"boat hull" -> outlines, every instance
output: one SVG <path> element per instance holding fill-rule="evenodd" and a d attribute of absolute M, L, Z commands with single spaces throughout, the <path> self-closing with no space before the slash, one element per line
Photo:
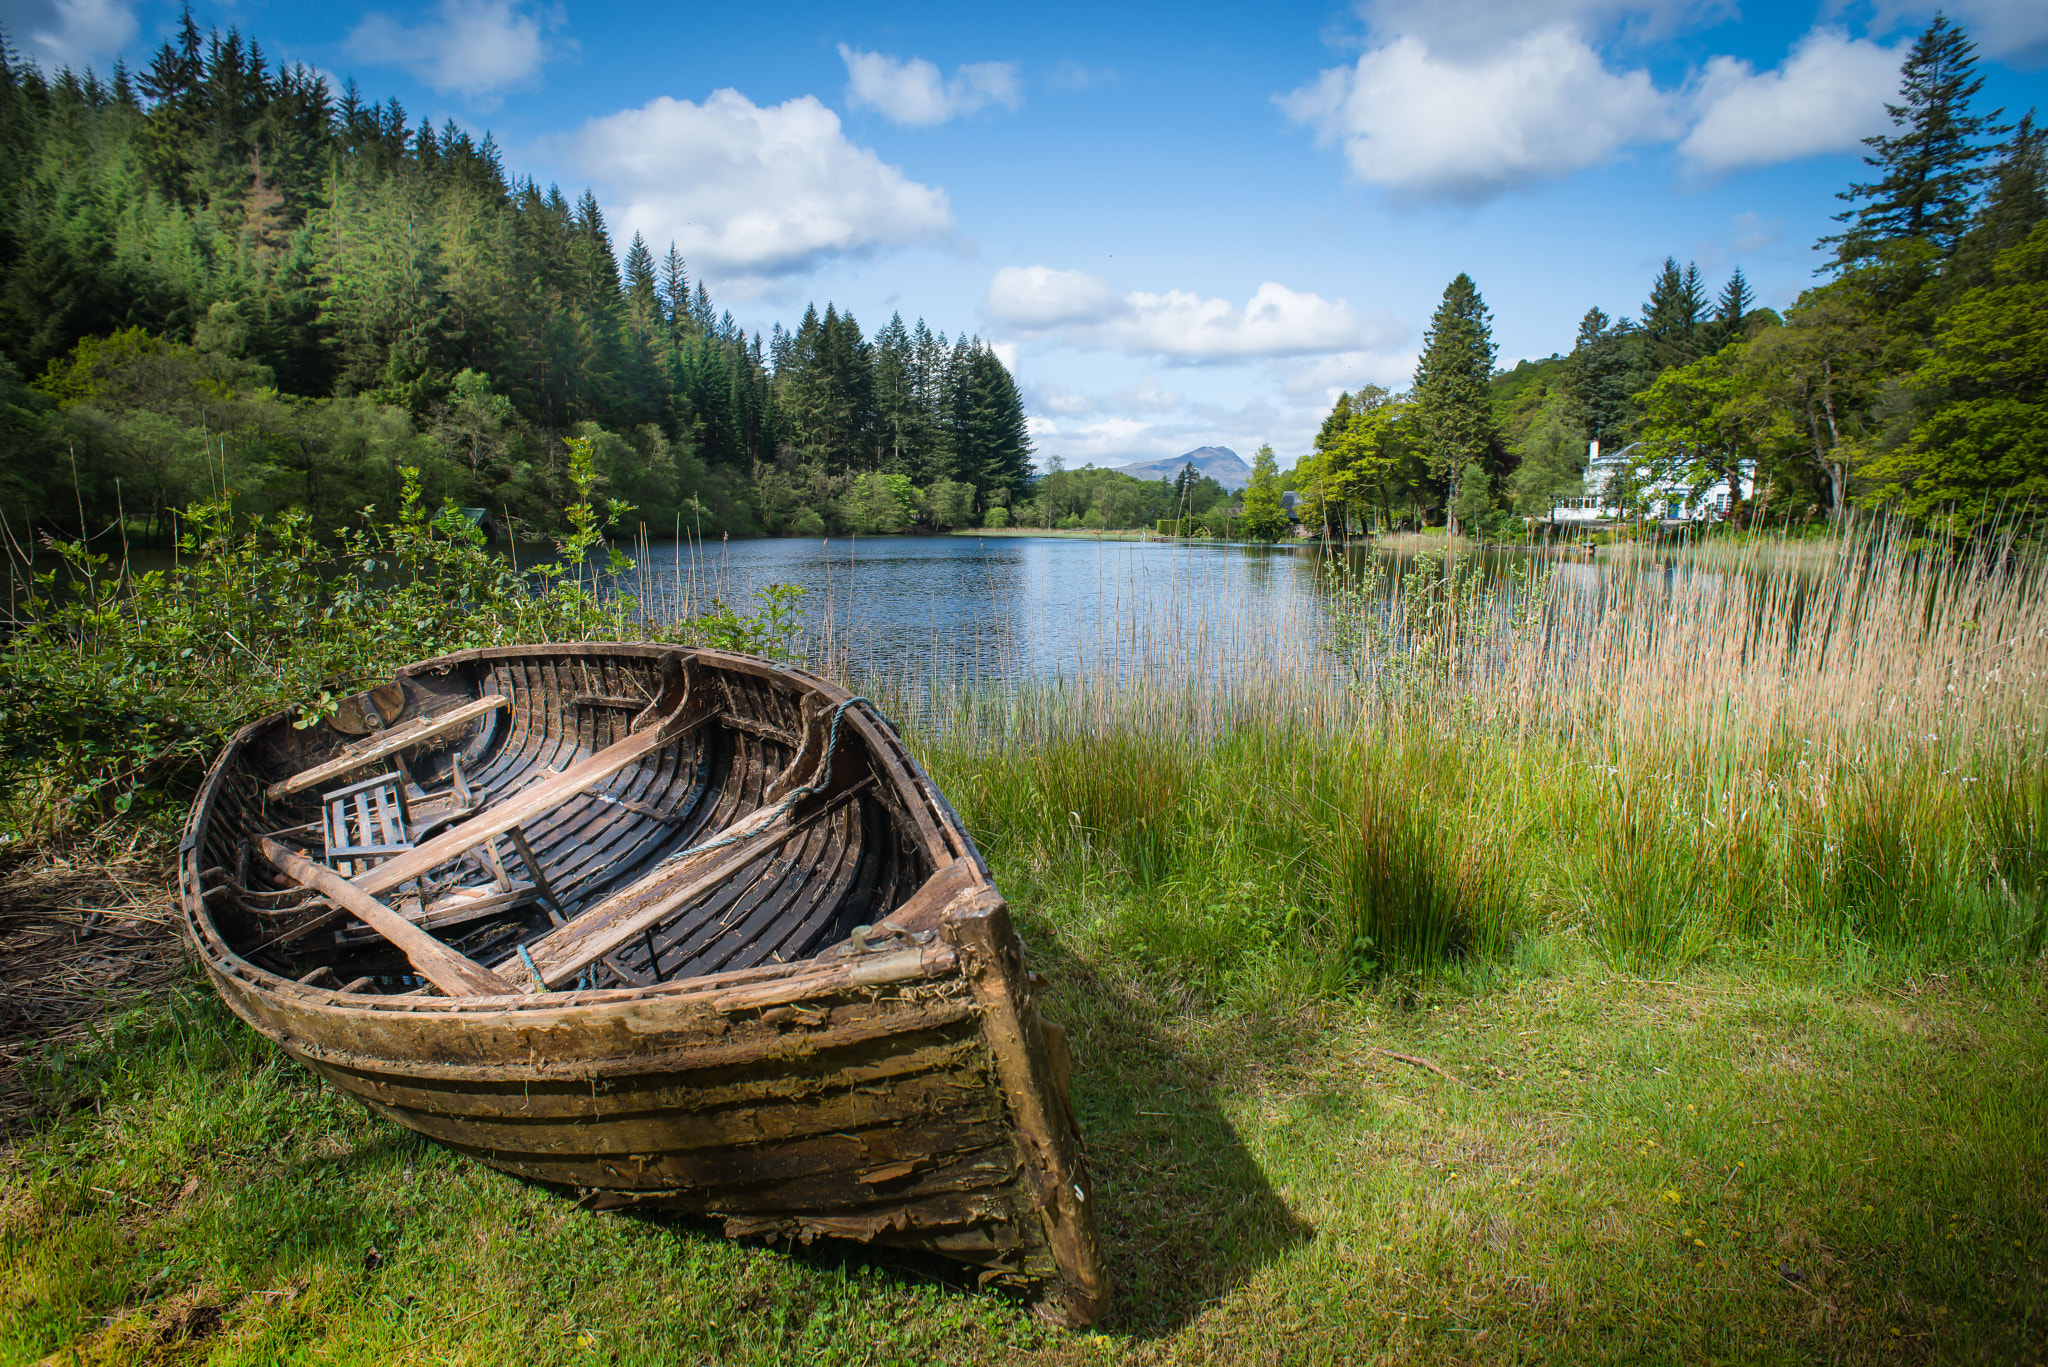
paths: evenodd
<path fill-rule="evenodd" d="M 693 736 L 654 752 L 580 805 L 614 813 L 571 811 L 536 831 L 537 857 L 574 917 L 628 880 L 764 806 L 804 747 L 803 722 L 833 708 L 867 782 L 804 832 L 701 898 L 719 912 L 709 929 L 685 907 L 634 949 L 594 963 L 582 989 L 448 997 L 407 990 L 401 974 L 389 990 L 342 990 L 294 981 L 256 896 L 239 896 L 250 835 L 304 817 L 307 805 L 264 801 L 280 773 L 338 748 L 331 738 L 298 744 L 283 713 L 239 732 L 209 773 L 181 848 L 180 879 L 187 929 L 203 966 L 229 1007 L 297 1060 L 388 1119 L 497 1169 L 572 1189 L 591 1207 L 651 1206 L 716 1217 L 731 1236 L 834 1237 L 922 1249 L 977 1265 L 986 1280 L 1027 1288 L 1054 1319 L 1093 1323 L 1108 1301 L 1090 1184 L 1070 1104 L 1064 1036 L 1045 1021 L 1007 909 L 957 819 L 878 715 L 821 678 L 742 657 L 701 651 L 689 658 L 697 691 L 716 686 L 719 709 Z M 653 696 L 664 653 L 657 647 L 572 645 L 470 653 L 411 667 L 398 682 L 442 685 L 430 705 L 498 691 L 512 698 L 512 720 L 445 739 L 507 792 L 589 752 L 624 734 L 624 719 L 587 718 L 570 688 L 540 698 L 514 681 L 544 674 L 637 692 L 583 690 L 583 697 Z M 879 942 L 841 934 L 852 914 L 903 932 Z"/>

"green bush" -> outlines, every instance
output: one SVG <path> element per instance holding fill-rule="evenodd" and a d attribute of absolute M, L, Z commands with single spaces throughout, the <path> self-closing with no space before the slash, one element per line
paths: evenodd
<path fill-rule="evenodd" d="M 148 807 L 184 792 L 230 731 L 254 715 L 293 706 L 306 726 L 331 713 L 346 692 L 384 679 L 405 662 L 463 649 L 528 642 L 631 638 L 640 631 L 635 600 L 611 590 L 631 562 L 605 546 L 605 533 L 628 506 L 593 496 L 599 478 L 591 440 L 569 438 L 570 476 L 577 493 L 554 559 L 520 569 L 490 550 L 477 527 L 451 504 L 429 512 L 415 470 L 403 470 L 403 496 L 395 520 L 379 523 L 366 508 L 361 524 L 322 544 L 305 513 L 241 519 L 226 496 L 184 511 L 174 569 L 131 576 L 75 543 L 54 543 L 63 566 L 37 575 L 18 630 L 0 653 L 0 826 L 16 838 Z M 774 586 L 750 613 L 715 604 L 710 615 L 669 630 L 671 640 L 783 654 L 801 625 L 800 590 Z"/>

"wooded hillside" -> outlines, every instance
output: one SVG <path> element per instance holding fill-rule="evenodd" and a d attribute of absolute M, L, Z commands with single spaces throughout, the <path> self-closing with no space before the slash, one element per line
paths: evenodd
<path fill-rule="evenodd" d="M 894 317 L 871 337 L 833 306 L 767 338 L 745 335 L 677 255 L 634 238 L 620 261 L 598 202 L 508 174 L 493 140 L 409 120 L 397 102 L 367 100 L 352 82 L 337 94 L 307 68 L 276 65 L 239 32 L 201 34 L 188 18 L 143 71 L 54 76 L 0 48 L 0 511 L 63 532 L 108 527 L 119 509 L 161 527 L 165 510 L 226 485 L 252 513 L 296 505 L 333 524 L 367 504 L 394 507 L 403 466 L 420 468 L 428 494 L 546 526 L 567 497 L 562 437 L 593 437 L 607 490 L 658 532 L 680 521 L 701 532 L 830 531 L 905 510 L 924 521 L 967 522 L 1008 503 L 1030 479 L 1029 443 L 1016 384 L 989 347 Z M 875 476 L 911 493 L 888 503 Z"/>

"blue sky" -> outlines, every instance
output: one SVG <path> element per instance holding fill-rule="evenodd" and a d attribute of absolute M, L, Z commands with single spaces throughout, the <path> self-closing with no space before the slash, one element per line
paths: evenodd
<path fill-rule="evenodd" d="M 1932 15 L 1918 4 L 1753 5 L 1602 0 L 1376 0 L 1358 5 L 1164 6 L 693 6 L 477 0 L 322 5 L 194 0 L 197 20 L 255 35 L 274 59 L 298 60 L 421 114 L 496 134 L 511 171 L 598 193 L 622 250 L 636 228 L 661 252 L 671 242 L 749 329 L 796 322 L 807 302 L 833 300 L 873 331 L 893 312 L 995 343 L 1023 384 L 1041 458 L 1114 465 L 1212 444 L 1299 454 L 1339 388 L 1405 384 L 1435 303 L 1452 275 L 1469 271 L 1492 308 L 1503 363 L 1566 349 L 1587 306 L 1635 315 L 1665 254 L 1698 261 L 1716 287 L 1739 262 L 1766 304 L 1786 304 L 1809 282 L 1837 191 L 1858 175 L 1857 138 L 1883 130 L 1903 47 Z M 177 5 L 146 0 L 0 0 L 0 20 L 15 46 L 47 65 L 141 65 L 176 24 Z M 2048 2 L 1964 0 L 1948 10 L 1979 42 L 1987 105 L 2048 106 Z"/>

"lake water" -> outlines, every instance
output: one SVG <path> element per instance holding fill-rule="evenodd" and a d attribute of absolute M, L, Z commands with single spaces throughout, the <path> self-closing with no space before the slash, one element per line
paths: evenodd
<path fill-rule="evenodd" d="M 1027 537 L 904 536 L 818 540 L 773 539 L 648 546 L 644 573 L 622 583 L 626 591 L 644 593 L 649 617 L 660 620 L 714 596 L 743 609 L 757 590 L 773 582 L 803 585 L 807 643 L 856 668 L 904 675 L 1010 681 L 1129 669 L 1135 660 L 1179 660 L 1197 671 L 1227 670 L 1247 658 L 1320 653 L 1331 574 L 1326 554 L 1315 548 Z M 1482 553 L 1489 579 L 1500 580 L 1511 565 L 1531 557 L 1557 561 L 1561 583 L 1596 592 L 1606 576 L 1581 558 L 1517 549 Z M 1342 552 L 1348 574 L 1399 575 L 1414 561 L 1414 552 L 1359 545 Z"/>
<path fill-rule="evenodd" d="M 1280 635 L 1315 630 L 1318 557 L 1291 549 L 1038 537 L 883 536 L 821 540 L 770 539 L 647 547 L 644 582 L 648 613 L 657 619 L 675 615 L 678 602 L 701 604 L 711 596 L 745 609 L 758 589 L 774 582 L 803 586 L 808 644 L 860 669 L 981 679 L 1048 677 L 1116 662 L 1141 640 L 1155 649 L 1205 640 L 1209 649 L 1250 648 Z M 637 575 L 621 585 L 629 592 L 641 591 Z"/>
<path fill-rule="evenodd" d="M 819 540 L 769 539 L 648 544 L 639 569 L 619 582 L 621 590 L 641 597 L 647 618 L 662 622 L 707 607 L 713 597 L 746 611 L 760 588 L 777 583 L 803 586 L 804 652 L 857 674 L 1004 683 L 1102 673 L 1126 674 L 1139 664 L 1212 676 L 1236 671 L 1250 661 L 1325 668 L 1331 562 L 1320 548 L 1047 537 L 887 536 Z M 1489 549 L 1479 552 L 1485 575 L 1500 590 L 1512 567 L 1530 562 L 1556 571 L 1558 589 L 1591 608 L 1622 582 L 1662 589 L 1723 578 L 1714 571 L 1672 568 L 1633 558 L 1623 564 L 1555 550 Z M 1385 586 L 1415 563 L 1415 541 L 1398 548 L 1360 544 L 1341 550 L 1343 574 Z M 136 551 L 137 569 L 168 566 L 168 553 Z M 518 552 L 522 567 L 546 554 L 530 546 Z"/>

